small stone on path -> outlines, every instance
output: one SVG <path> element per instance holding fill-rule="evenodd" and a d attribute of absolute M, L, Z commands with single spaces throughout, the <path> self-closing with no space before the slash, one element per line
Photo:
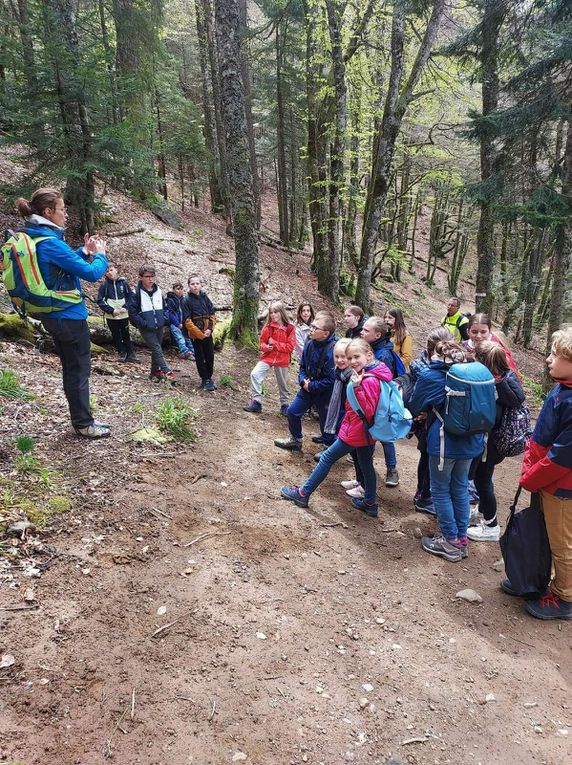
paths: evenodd
<path fill-rule="evenodd" d="M 465 589 L 456 593 L 456 598 L 462 599 L 468 602 L 477 603 L 483 602 L 482 598 L 475 590 L 471 589 Z"/>

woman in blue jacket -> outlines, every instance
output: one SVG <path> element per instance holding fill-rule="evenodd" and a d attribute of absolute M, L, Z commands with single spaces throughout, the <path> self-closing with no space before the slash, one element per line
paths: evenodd
<path fill-rule="evenodd" d="M 17 199 L 16 206 L 25 221 L 23 231 L 33 239 L 47 237 L 36 243 L 37 260 L 41 275 L 48 289 L 62 291 L 76 291 L 76 299 L 66 304 L 66 297 L 54 302 L 54 310 L 40 314 L 42 323 L 51 336 L 62 365 L 63 387 L 68 403 L 72 424 L 77 434 L 84 437 L 97 438 L 110 436 L 109 426 L 95 422 L 90 410 L 89 399 L 89 380 L 91 363 L 89 330 L 87 322 L 88 313 L 83 298 L 77 300 L 77 294 L 81 294 L 80 278 L 94 283 L 101 278 L 107 269 L 108 262 L 105 253 L 105 241 L 85 235 L 83 246 L 74 251 L 64 240 L 64 228 L 68 217 L 61 192 L 50 188 L 41 188 L 34 192 L 30 201 L 23 198 Z"/>
<path fill-rule="evenodd" d="M 463 363 L 467 360 L 464 348 L 452 341 L 445 341 L 437 344 L 428 368 L 421 371 L 414 388 L 408 407 L 415 418 L 425 412 L 427 416 L 427 452 L 429 456 L 430 485 L 435 511 L 440 528 L 433 538 L 423 536 L 421 543 L 425 551 L 442 557 L 449 561 L 456 562 L 467 556 L 467 534 L 470 512 L 468 488 L 468 476 L 472 460 L 484 451 L 484 436 L 480 433 L 469 435 L 453 435 L 444 430 L 444 458 L 441 465 L 440 445 L 441 423 L 433 412 L 442 410 L 446 401 L 446 374 L 452 363 Z"/>

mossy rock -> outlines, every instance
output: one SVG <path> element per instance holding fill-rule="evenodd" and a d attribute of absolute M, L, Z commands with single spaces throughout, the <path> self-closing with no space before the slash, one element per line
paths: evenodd
<path fill-rule="evenodd" d="M 90 349 L 92 354 L 109 354 L 110 350 L 99 345 L 95 344 L 92 342 L 90 345 Z"/>
<path fill-rule="evenodd" d="M 228 317 L 216 323 L 213 333 L 213 341 L 215 349 L 218 351 L 222 350 L 225 341 L 230 330 L 232 317 Z"/>
<path fill-rule="evenodd" d="M 15 313 L 5 314 L 7 313 L 0 313 L 0 336 L 11 340 L 28 342 L 33 345 L 36 342 L 37 336 L 32 327 L 27 321 L 21 319 L 19 315 Z"/>

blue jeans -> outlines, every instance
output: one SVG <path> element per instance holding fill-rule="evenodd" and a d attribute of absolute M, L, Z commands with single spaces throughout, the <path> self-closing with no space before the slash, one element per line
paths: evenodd
<path fill-rule="evenodd" d="M 325 395 L 319 396 L 315 396 L 301 389 L 296 395 L 290 404 L 287 411 L 288 422 L 290 434 L 297 439 L 302 439 L 302 425 L 301 421 L 304 414 L 314 405 L 318 411 L 320 431 L 326 442 L 331 438 L 330 434 L 324 434 L 324 429 L 331 390 Z"/>
<path fill-rule="evenodd" d="M 376 505 L 376 476 L 373 464 L 373 456 L 375 445 L 360 447 L 354 447 L 338 439 L 322 454 L 318 464 L 301 488 L 308 495 L 315 491 L 327 476 L 334 463 L 344 456 L 355 451 L 360 469 L 363 476 L 365 494 L 364 499 L 368 504 Z"/>
<path fill-rule="evenodd" d="M 438 469 L 440 459 L 439 455 L 429 455 L 430 487 L 433 501 L 441 532 L 447 540 L 455 540 L 461 537 L 466 537 L 470 513 L 470 507 L 468 491 L 468 476 L 472 459 L 457 459 L 445 458 L 443 470 Z"/>
<path fill-rule="evenodd" d="M 181 353 L 185 353 L 189 352 L 194 353 L 194 350 L 192 341 L 184 335 L 181 329 L 175 325 L 171 324 L 170 329 L 172 337 L 178 348 Z"/>
<path fill-rule="evenodd" d="M 387 469 L 394 469 L 397 463 L 395 447 L 394 443 L 382 443 L 384 454 L 385 463 Z"/>

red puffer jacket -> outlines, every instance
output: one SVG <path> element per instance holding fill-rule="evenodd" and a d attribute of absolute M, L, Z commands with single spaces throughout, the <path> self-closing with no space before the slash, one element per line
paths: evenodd
<path fill-rule="evenodd" d="M 290 363 L 291 355 L 294 349 L 296 340 L 295 333 L 295 328 L 293 324 L 279 325 L 276 321 L 265 325 L 261 333 L 260 342 L 260 359 L 271 366 L 284 367 L 288 367 Z M 272 344 L 267 343 L 272 338 Z"/>
<path fill-rule="evenodd" d="M 373 421 L 380 391 L 380 380 L 389 381 L 393 380 L 393 374 L 384 363 L 378 362 L 376 364 L 366 368 L 362 371 L 374 377 L 366 377 L 361 384 L 354 387 L 356 397 L 368 421 Z M 339 431 L 338 436 L 341 440 L 350 445 L 356 447 L 366 446 L 375 443 L 366 432 L 364 425 L 358 414 L 352 409 L 348 401 L 345 402 L 346 412 Z"/>

